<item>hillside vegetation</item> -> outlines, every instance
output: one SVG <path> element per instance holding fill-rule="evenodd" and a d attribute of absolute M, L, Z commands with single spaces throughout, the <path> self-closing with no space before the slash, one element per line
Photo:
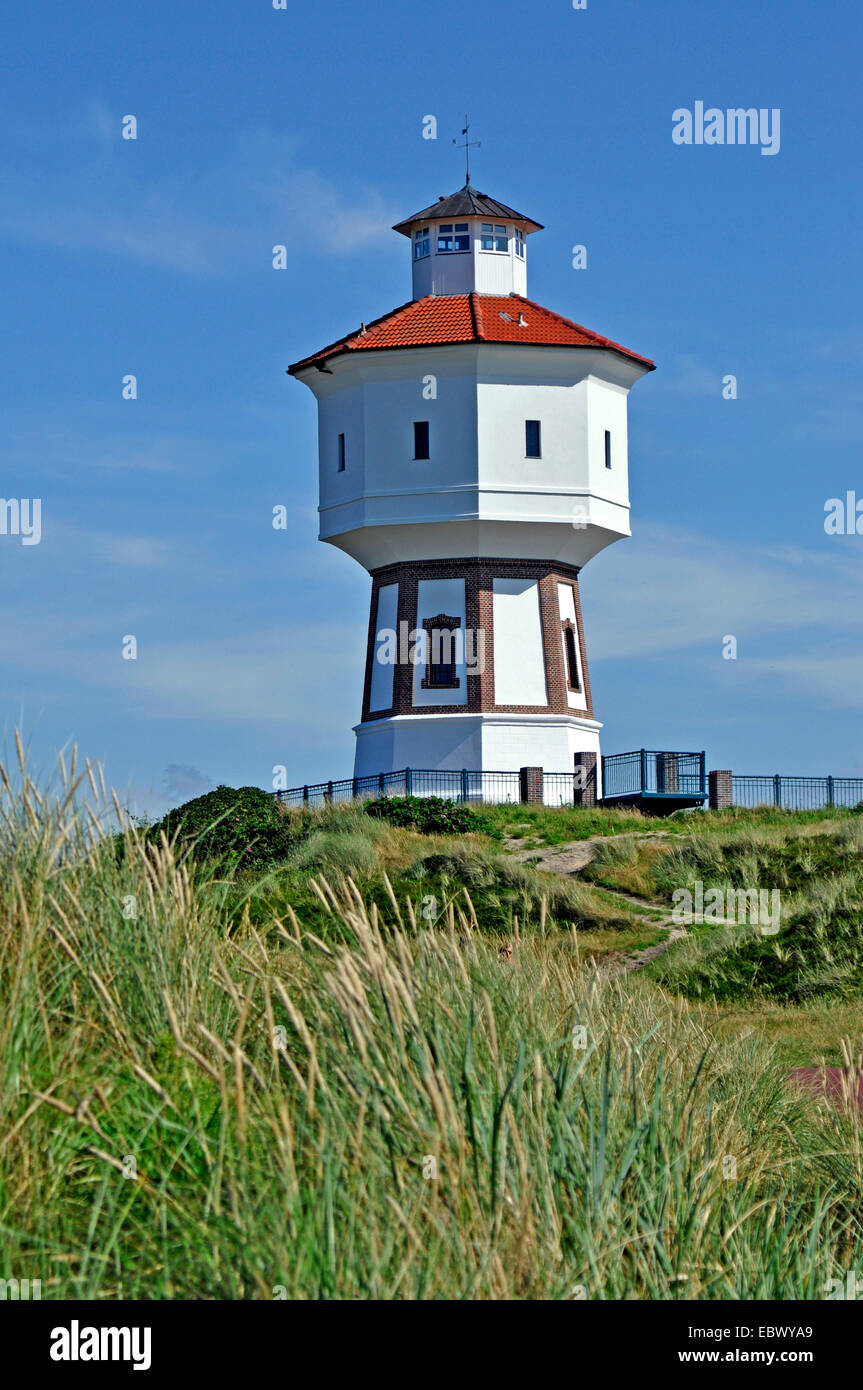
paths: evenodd
<path fill-rule="evenodd" d="M 43 1298 L 821 1298 L 827 1281 L 861 1265 L 863 1150 L 858 1112 L 822 1106 L 783 1083 L 783 1066 L 765 1033 L 750 1024 L 723 1032 L 716 981 L 739 1002 L 759 990 L 759 972 L 734 964 L 734 943 L 700 956 L 697 930 L 642 972 L 614 974 L 605 963 L 663 934 L 631 897 L 664 903 L 679 880 L 783 871 L 790 895 L 787 931 L 818 907 L 796 989 L 771 985 L 785 1014 L 809 1006 L 799 987 L 801 972 L 827 989 L 825 954 L 835 923 L 857 911 L 857 819 L 784 822 L 704 817 L 659 828 L 624 813 L 568 812 L 560 840 L 547 812 L 489 811 L 489 833 L 425 834 L 349 807 L 285 815 L 281 859 L 243 866 L 236 849 L 212 859 L 187 839 L 129 827 L 116 844 L 99 778 L 64 770 L 57 786 L 37 788 L 22 769 L 0 775 L 0 1245 L 8 1277 L 43 1279 Z M 608 832 L 607 847 L 579 879 L 553 878 L 508 853 L 514 842 L 554 844 Z M 844 1009 L 858 987 L 851 929 L 836 940 L 836 1006 Z"/>

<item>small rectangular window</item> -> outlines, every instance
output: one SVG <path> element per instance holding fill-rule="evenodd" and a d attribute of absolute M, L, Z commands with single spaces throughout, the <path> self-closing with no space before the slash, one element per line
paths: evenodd
<path fill-rule="evenodd" d="M 563 624 L 564 644 L 566 657 L 567 677 L 568 688 L 574 692 L 581 693 L 581 685 L 579 677 L 579 667 L 576 643 L 576 633 L 574 625 L 570 620 Z"/>
<path fill-rule="evenodd" d="M 611 446 L 611 432 L 607 430 L 605 432 L 605 464 L 606 468 L 611 469 L 612 465 Z"/>
<path fill-rule="evenodd" d="M 525 239 L 524 232 L 520 229 L 515 229 L 515 249 L 516 255 L 520 258 L 525 258 Z"/>
<path fill-rule="evenodd" d="M 491 251 L 508 251 L 509 245 L 506 225 L 490 224 L 481 224 L 480 246 L 482 250 Z"/>
<path fill-rule="evenodd" d="M 459 224 L 441 224 L 438 229 L 437 252 L 447 252 L 468 251 L 470 246 L 469 223 Z"/>
<path fill-rule="evenodd" d="M 527 420 L 525 423 L 525 453 L 527 458 L 541 458 L 541 434 L 540 421 L 536 420 Z"/>
<path fill-rule="evenodd" d="M 458 667 L 463 640 L 460 617 L 446 615 L 442 613 L 433 618 L 424 620 L 422 625 L 424 630 L 426 650 L 426 673 L 422 680 L 422 689 L 460 689 Z"/>
<path fill-rule="evenodd" d="M 418 259 L 426 257 L 430 254 L 430 229 L 428 227 L 417 230 L 415 234 L 415 258 Z"/>
<path fill-rule="evenodd" d="M 338 434 L 337 455 L 337 471 L 345 471 L 345 433 Z"/>
<path fill-rule="evenodd" d="M 430 456 L 429 449 L 429 421 L 414 422 L 414 460 L 428 460 Z"/>

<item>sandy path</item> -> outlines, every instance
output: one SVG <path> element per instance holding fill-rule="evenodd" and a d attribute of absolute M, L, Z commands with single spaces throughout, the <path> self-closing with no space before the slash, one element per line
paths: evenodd
<path fill-rule="evenodd" d="M 613 893 L 637 911 L 637 915 L 653 928 L 666 929 L 668 934 L 664 941 L 638 952 L 615 952 L 602 959 L 598 968 L 604 973 L 613 975 L 627 973 L 640 969 L 669 950 L 674 943 L 688 935 L 684 928 L 674 923 L 666 904 L 646 900 L 617 889 L 604 889 Z M 594 858 L 597 846 L 617 837 L 597 836 L 588 839 L 568 842 L 560 845 L 526 849 L 518 839 L 507 840 L 507 848 L 514 857 L 538 869 L 566 877 L 575 877 Z M 669 838 L 667 832 L 648 832 L 637 837 L 656 843 Z M 655 914 L 660 914 L 662 920 L 656 920 Z"/>

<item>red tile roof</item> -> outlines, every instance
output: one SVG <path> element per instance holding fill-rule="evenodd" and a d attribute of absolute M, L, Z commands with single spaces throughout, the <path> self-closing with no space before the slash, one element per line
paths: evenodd
<path fill-rule="evenodd" d="M 408 303 L 289 367 L 291 375 L 331 357 L 358 350 L 377 350 L 472 342 L 504 343 L 609 349 L 653 370 L 653 362 L 519 295 L 494 296 L 472 292 L 466 295 L 450 296 L 429 296 Z"/>

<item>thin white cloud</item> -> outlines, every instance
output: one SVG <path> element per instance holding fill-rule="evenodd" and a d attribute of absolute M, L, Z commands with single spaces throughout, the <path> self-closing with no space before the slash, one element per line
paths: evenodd
<path fill-rule="evenodd" d="M 230 148 L 191 174 L 171 175 L 158 184 L 137 173 L 134 147 L 120 138 L 120 112 L 114 118 L 98 103 L 88 112 L 87 121 L 93 128 L 92 157 L 70 162 L 64 177 L 34 161 L 26 177 L 18 176 L 14 205 L 0 215 L 0 234 L 19 242 L 48 245 L 67 250 L 113 255 L 200 277 L 252 269 L 270 263 L 273 244 L 289 245 L 291 253 L 349 256 L 361 248 L 390 241 L 393 216 L 380 193 L 363 185 L 339 186 L 302 162 L 296 143 L 265 130 L 246 131 Z M 139 126 L 139 142 L 149 138 L 143 123 Z"/>
<path fill-rule="evenodd" d="M 671 527 L 657 525 L 640 528 L 636 537 L 595 559 L 582 578 L 589 646 L 593 659 L 628 659 L 642 655 L 661 655 L 721 642 L 725 635 L 736 635 L 741 643 L 794 633 L 795 651 L 803 641 L 816 650 L 830 637 L 852 634 L 858 641 L 863 623 L 863 553 L 854 549 L 855 538 L 837 537 L 835 553 L 809 552 L 797 547 L 763 547 L 710 539 Z M 839 549 L 844 540 L 853 550 Z"/>

